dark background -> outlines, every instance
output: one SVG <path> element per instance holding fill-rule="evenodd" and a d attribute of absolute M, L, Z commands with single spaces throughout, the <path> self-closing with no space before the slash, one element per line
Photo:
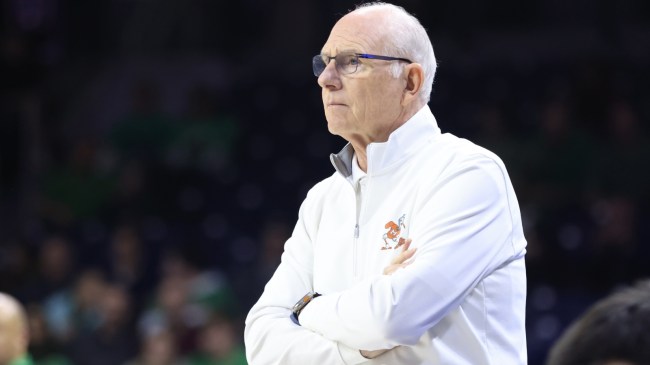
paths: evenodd
<path fill-rule="evenodd" d="M 31 349 L 38 361 L 55 355 L 80 364 L 121 363 L 151 350 L 144 345 L 169 328 L 178 359 L 202 352 L 216 357 L 239 356 L 243 319 L 277 264 L 284 240 L 291 232 L 300 203 L 311 185 L 333 173 L 327 154 L 340 150 L 345 141 L 328 134 L 316 81 L 311 72 L 310 58 L 319 51 L 335 21 L 357 3 L 349 1 L 250 0 L 238 1 L 187 0 L 2 0 L 0 59 L 0 290 L 13 294 L 28 306 L 36 335 Z M 429 32 L 439 64 L 430 105 L 442 130 L 469 139 L 496 152 L 506 163 L 519 199 L 529 247 L 527 258 L 529 285 L 527 324 L 530 364 L 541 364 L 551 344 L 568 324 L 590 304 L 619 287 L 650 275 L 649 137 L 650 101 L 650 1 L 419 1 L 395 1 L 417 16 Z M 219 340 L 212 354 L 201 339 L 213 323 L 229 340 Z"/>

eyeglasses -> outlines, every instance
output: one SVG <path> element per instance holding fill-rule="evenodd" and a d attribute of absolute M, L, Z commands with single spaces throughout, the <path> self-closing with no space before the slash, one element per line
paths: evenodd
<path fill-rule="evenodd" d="M 338 71 L 343 74 L 350 74 L 356 72 L 359 64 L 359 58 L 384 60 L 387 61 L 403 61 L 408 63 L 412 63 L 410 59 L 376 55 L 347 52 L 343 52 L 335 56 L 319 55 L 314 56 L 312 60 L 313 73 L 316 77 L 320 76 L 332 59 L 337 63 L 335 64 Z"/>

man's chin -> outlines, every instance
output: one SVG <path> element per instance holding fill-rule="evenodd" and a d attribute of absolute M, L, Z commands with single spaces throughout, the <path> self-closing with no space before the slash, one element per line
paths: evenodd
<path fill-rule="evenodd" d="M 331 134 L 339 136 L 345 138 L 346 132 L 350 129 L 351 123 L 345 118 L 340 115 L 326 114 L 326 117 L 328 130 Z"/>
<path fill-rule="evenodd" d="M 331 134 L 335 135 L 339 135 L 339 133 L 337 133 L 338 129 L 337 127 L 332 124 L 328 122 L 328 130 Z"/>
<path fill-rule="evenodd" d="M 328 122 L 328 131 L 333 135 L 339 136 L 345 139 L 344 132 L 345 131 L 340 124 L 337 124 Z"/>

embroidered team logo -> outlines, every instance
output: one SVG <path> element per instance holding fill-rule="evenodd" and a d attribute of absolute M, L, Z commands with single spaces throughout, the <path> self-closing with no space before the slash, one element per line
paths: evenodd
<path fill-rule="evenodd" d="M 383 250 L 396 249 L 404 244 L 406 241 L 401 235 L 402 229 L 406 228 L 405 221 L 405 213 L 398 220 L 398 222 L 390 221 L 384 225 L 387 230 L 383 235 L 384 246 L 380 249 Z"/>

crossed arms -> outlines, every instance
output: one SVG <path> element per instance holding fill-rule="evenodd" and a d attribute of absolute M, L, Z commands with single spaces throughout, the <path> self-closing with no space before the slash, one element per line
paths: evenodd
<path fill-rule="evenodd" d="M 245 337 L 247 356 L 251 364 L 290 364 L 313 363 L 340 364 L 356 364 L 369 360 L 363 356 L 372 357 L 399 346 L 411 346 L 417 343 L 421 336 L 452 310 L 460 306 L 464 298 L 484 277 L 512 256 L 512 246 L 508 244 L 512 230 L 512 219 L 502 171 L 491 159 L 479 158 L 461 165 L 438 182 L 439 186 L 423 197 L 425 202 L 412 223 L 411 235 L 418 254 L 407 250 L 380 273 L 338 293 L 325 293 L 311 302 L 300 315 L 301 326 L 296 326 L 289 318 L 291 306 L 307 292 L 313 290 L 313 258 L 312 235 L 305 223 L 305 215 L 310 213 L 308 196 L 300 211 L 300 217 L 292 236 L 286 243 L 281 263 L 258 302 L 251 310 L 246 321 Z"/>

